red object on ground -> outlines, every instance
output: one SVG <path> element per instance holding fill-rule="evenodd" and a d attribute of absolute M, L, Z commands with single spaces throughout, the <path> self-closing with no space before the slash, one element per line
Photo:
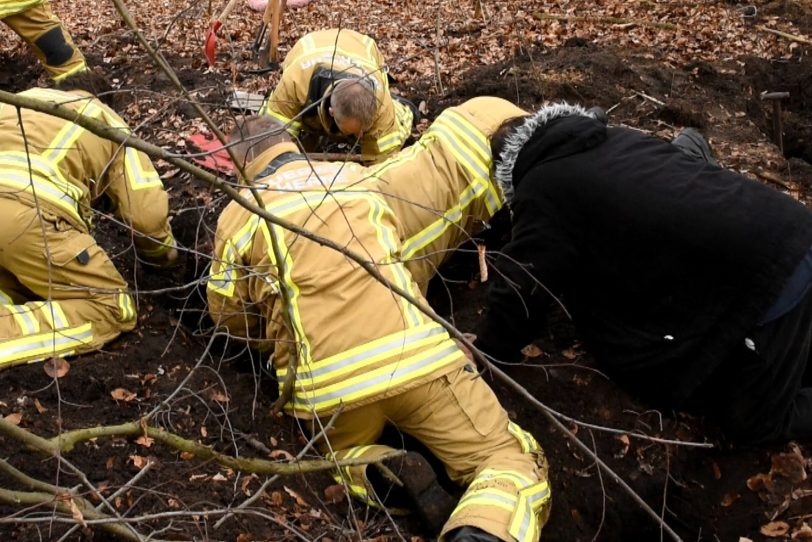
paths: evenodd
<path fill-rule="evenodd" d="M 207 31 L 205 38 L 204 53 L 210 65 L 214 65 L 215 60 L 216 44 L 217 38 L 216 33 L 222 25 L 221 21 L 217 20 L 211 23 L 211 25 Z"/>
<path fill-rule="evenodd" d="M 197 133 L 187 138 L 192 153 L 200 153 L 205 152 L 210 153 L 203 156 L 199 156 L 191 157 L 193 161 L 206 168 L 230 175 L 234 173 L 234 166 L 226 150 L 218 139 L 212 134 Z"/>

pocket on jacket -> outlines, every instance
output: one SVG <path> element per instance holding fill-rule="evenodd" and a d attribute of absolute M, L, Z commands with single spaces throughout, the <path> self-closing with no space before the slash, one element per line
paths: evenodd
<path fill-rule="evenodd" d="M 476 370 L 471 362 L 460 369 L 445 376 L 448 382 L 448 389 L 460 409 L 464 413 L 475 430 L 481 437 L 488 437 L 496 431 L 502 431 L 507 425 L 508 419 L 507 414 L 501 406 L 496 396 L 490 387 Z"/>
<path fill-rule="evenodd" d="M 86 265 L 90 258 L 90 253 L 89 249 L 95 245 L 95 241 L 92 236 L 80 232 L 76 230 L 58 232 L 47 239 L 47 246 L 43 247 L 43 255 L 54 265 L 60 267 L 64 267 L 75 260 L 80 264 Z"/>

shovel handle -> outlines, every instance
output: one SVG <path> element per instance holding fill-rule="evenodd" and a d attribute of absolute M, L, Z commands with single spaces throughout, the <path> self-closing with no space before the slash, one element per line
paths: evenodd
<path fill-rule="evenodd" d="M 216 20 L 221 21 L 225 21 L 231 13 L 239 0 L 230 0 L 226 6 Z"/>

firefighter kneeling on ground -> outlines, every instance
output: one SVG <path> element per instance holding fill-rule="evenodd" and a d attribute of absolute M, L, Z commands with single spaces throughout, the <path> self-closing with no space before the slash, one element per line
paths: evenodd
<path fill-rule="evenodd" d="M 58 83 L 70 76 L 88 69 L 83 55 L 73 42 L 69 33 L 60 20 L 50 9 L 50 3 L 46 0 L 0 0 L 0 19 L 29 44 L 54 81 Z"/>
<path fill-rule="evenodd" d="M 403 98 L 390 94 L 387 67 L 375 41 L 370 37 L 348 29 L 330 29 L 310 33 L 301 38 L 290 51 L 283 62 L 281 79 L 260 110 L 260 115 L 269 115 L 287 125 L 291 134 L 300 137 L 306 151 L 317 150 L 319 136 L 354 141 L 360 137 L 361 153 L 372 162 L 382 160 L 396 152 L 404 145 L 419 114 L 415 106 Z"/>
<path fill-rule="evenodd" d="M 207 289 L 210 313 L 216 325 L 237 336 L 266 343 L 282 392 L 293 361 L 297 367 L 292 393 L 284 409 L 316 433 L 339 408 L 343 408 L 322 443 L 322 452 L 334 459 L 380 457 L 393 449 L 376 443 L 388 423 L 418 439 L 444 464 L 451 479 L 468 487 L 458 504 L 442 489 L 426 460 L 415 452 L 383 462 L 403 481 L 404 487 L 390 487 L 375 467 L 343 467 L 335 475 L 353 495 L 373 505 L 409 501 L 430 531 L 448 541 L 537 541 L 549 513 L 550 494 L 545 457 L 535 438 L 511 421 L 493 392 L 445 329 L 340 253 L 271 224 L 232 201 L 219 218 L 215 241 L 215 254 Z M 238 159 L 246 163 L 245 174 L 260 195 L 268 212 L 305 228 L 375 262 L 382 276 L 425 303 L 407 269 L 397 260 L 400 247 L 394 216 L 373 179 L 364 179 L 365 169 L 353 164 L 308 161 L 278 122 L 267 117 L 248 121 L 230 136 Z"/>
<path fill-rule="evenodd" d="M 177 260 L 177 252 L 168 219 L 168 199 L 162 183 L 147 156 L 137 151 L 98 137 L 78 125 L 47 114 L 0 104 L 0 287 L 0 369 L 57 356 L 65 356 L 95 350 L 137 324 L 136 307 L 123 278 L 89 232 L 92 202 L 106 194 L 115 206 L 117 215 L 133 232 L 133 241 L 140 257 L 147 262 L 163 267 Z M 89 72 L 66 79 L 66 83 L 78 87 L 71 91 L 35 88 L 17 95 L 57 103 L 128 133 L 128 127 L 114 111 L 81 88 L 95 88 L 94 78 Z"/>

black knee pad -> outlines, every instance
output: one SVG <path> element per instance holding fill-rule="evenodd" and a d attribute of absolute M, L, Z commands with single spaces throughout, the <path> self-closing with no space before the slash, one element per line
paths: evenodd
<path fill-rule="evenodd" d="M 59 25 L 49 30 L 36 39 L 35 44 L 44 54 L 46 64 L 50 66 L 59 66 L 67 62 L 74 55 L 74 50 L 72 46 L 67 43 L 63 30 Z"/>

